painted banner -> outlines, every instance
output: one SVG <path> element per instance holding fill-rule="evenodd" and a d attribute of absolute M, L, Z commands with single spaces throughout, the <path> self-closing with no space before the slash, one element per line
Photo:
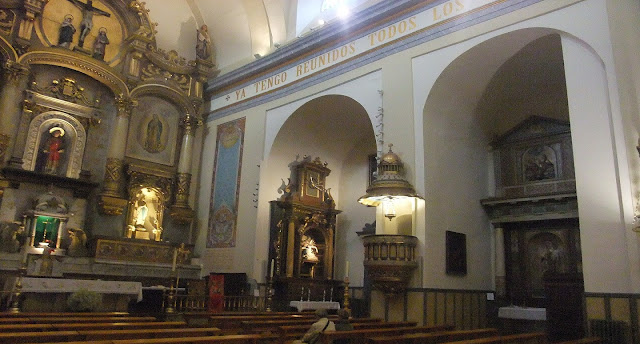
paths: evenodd
<path fill-rule="evenodd" d="M 213 313 L 218 312 L 224 311 L 224 275 L 215 274 L 211 273 L 209 276 L 209 298 L 208 311 Z"/>
<path fill-rule="evenodd" d="M 234 247 L 235 245 L 240 180 L 241 176 L 241 163 L 246 119 L 244 117 L 239 119 L 218 125 L 217 131 L 216 152 L 215 156 L 207 237 L 207 248 Z"/>
<path fill-rule="evenodd" d="M 495 3 L 501 3 L 505 0 L 451 0 L 428 8 L 412 16 L 375 31 L 300 63 L 274 75 L 264 78 L 246 86 L 212 99 L 210 111 L 214 111 L 263 94 L 288 85 L 353 58 L 416 33 L 436 26 L 443 23 L 448 22 L 457 17 L 475 12 Z"/>

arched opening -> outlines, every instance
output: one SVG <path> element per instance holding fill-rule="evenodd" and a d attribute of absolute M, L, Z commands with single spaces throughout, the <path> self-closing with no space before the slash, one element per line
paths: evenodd
<path fill-rule="evenodd" d="M 526 256 L 520 257 L 520 250 L 529 251 L 528 243 L 533 243 L 524 231 L 534 231 L 538 234 L 561 231 L 571 233 L 557 236 L 566 239 L 563 245 L 572 247 L 571 252 L 580 259 L 577 210 L 566 217 L 553 210 L 543 214 L 534 222 L 534 216 L 515 216 L 510 220 L 499 218 L 492 211 L 501 200 L 518 198 L 519 211 L 527 212 L 527 202 L 535 196 L 553 194 L 573 194 L 566 198 L 575 204 L 575 182 L 570 133 L 550 143 L 547 138 L 558 128 L 569 130 L 569 114 L 561 38 L 549 29 L 528 29 L 497 36 L 470 49 L 453 61 L 440 75 L 432 88 L 424 108 L 425 195 L 426 207 L 425 257 L 435 263 L 424 267 L 427 286 L 465 289 L 491 287 L 493 283 L 492 272 L 496 274 L 496 285 L 505 273 L 495 271 L 493 257 L 506 257 L 507 299 L 511 290 L 526 290 L 524 297 L 530 306 L 544 296 L 540 281 L 527 278 L 536 274 L 524 272 L 536 267 L 527 265 Z M 446 275 L 445 260 L 435 258 L 445 256 L 445 231 L 464 233 L 467 238 L 468 273 L 463 277 Z M 554 170 L 542 171 L 534 178 L 531 171 L 524 168 L 523 157 L 539 151 L 554 159 Z M 490 231 L 492 227 L 504 229 L 504 252 L 494 252 L 495 238 Z M 580 263 L 573 263 L 571 272 L 580 272 Z M 568 185 L 566 191 L 556 188 L 561 183 Z M 514 137 L 518 135 L 522 139 L 519 144 Z M 485 200 L 493 200 L 488 207 Z"/>
<path fill-rule="evenodd" d="M 262 165 L 261 200 L 274 200 L 279 198 L 278 187 L 287 184 L 287 180 L 291 175 L 290 164 L 303 160 L 305 155 L 313 159 L 317 158 L 331 170 L 324 185 L 328 189 L 336 204 L 336 208 L 342 211 L 337 217 L 334 242 L 333 275 L 335 279 L 341 279 L 344 275 L 344 261 L 361 261 L 363 247 L 356 234 L 365 224 L 375 221 L 375 210 L 361 206 L 356 200 L 366 191 L 369 175 L 369 158 L 376 153 L 375 137 L 369 115 L 363 106 L 352 98 L 340 95 L 326 95 L 311 100 L 294 110 L 278 131 L 268 156 Z M 352 280 L 362 280 L 362 270 L 353 269 Z M 264 241 L 257 239 L 256 244 L 264 246 Z M 268 202 L 262 202 L 260 206 L 268 207 Z"/>

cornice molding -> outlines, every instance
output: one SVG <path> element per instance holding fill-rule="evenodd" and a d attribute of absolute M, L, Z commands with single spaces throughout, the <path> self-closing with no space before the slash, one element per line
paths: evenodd
<path fill-rule="evenodd" d="M 235 70 L 208 81 L 205 91 L 205 98 L 218 91 L 232 86 L 248 79 L 252 79 L 268 70 L 276 69 L 304 57 L 312 52 L 317 51 L 328 45 L 336 45 L 346 40 L 357 31 L 362 30 L 375 23 L 375 27 L 384 25 L 396 19 L 398 14 L 417 6 L 423 7 L 435 2 L 434 0 L 396 0 L 392 1 L 382 1 L 362 11 L 357 13 L 346 22 L 338 20 L 332 21 L 321 28 L 310 32 L 288 44 L 282 46 L 278 49 L 263 57 Z"/>

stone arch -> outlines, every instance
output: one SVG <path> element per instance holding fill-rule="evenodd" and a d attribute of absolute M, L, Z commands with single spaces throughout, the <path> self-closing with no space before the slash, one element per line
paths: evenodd
<path fill-rule="evenodd" d="M 65 53 L 58 48 L 53 47 L 43 49 L 39 51 L 29 52 L 19 58 L 18 62 L 27 65 L 48 65 L 62 67 L 77 71 L 86 75 L 94 79 L 103 84 L 111 90 L 115 96 L 119 96 L 128 97 L 130 93 L 125 81 L 109 67 L 98 61 L 95 62 L 90 59 L 84 59 Z"/>

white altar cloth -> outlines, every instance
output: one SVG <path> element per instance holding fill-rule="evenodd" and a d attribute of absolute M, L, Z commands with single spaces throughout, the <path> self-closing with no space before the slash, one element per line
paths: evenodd
<path fill-rule="evenodd" d="M 82 290 L 88 290 L 103 294 L 120 294 L 136 296 L 138 302 L 142 300 L 142 286 L 141 282 L 112 281 L 92 280 L 63 279 L 53 278 L 44 278 L 24 277 L 22 280 L 22 292 L 27 293 L 70 293 Z"/>
<path fill-rule="evenodd" d="M 546 309 L 542 308 L 522 307 L 511 306 L 509 307 L 500 307 L 499 310 L 498 317 L 501 318 L 527 320 L 542 321 L 546 320 Z"/>
<path fill-rule="evenodd" d="M 340 309 L 340 303 L 333 301 L 334 302 L 328 301 L 290 301 L 290 307 L 298 308 L 297 309 L 299 312 L 305 310 L 312 310 L 321 309 L 336 310 Z"/>

